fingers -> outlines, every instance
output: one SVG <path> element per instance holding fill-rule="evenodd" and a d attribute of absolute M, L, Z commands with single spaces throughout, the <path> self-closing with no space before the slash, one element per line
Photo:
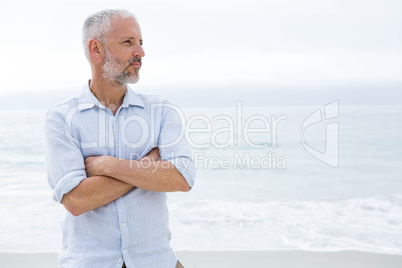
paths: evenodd
<path fill-rule="evenodd" d="M 84 161 L 85 169 L 88 177 L 89 176 L 94 176 L 97 171 L 97 162 L 94 162 L 98 160 L 98 156 L 88 156 Z"/>
<path fill-rule="evenodd" d="M 157 153 L 159 156 L 159 148 L 158 147 L 154 147 L 148 154 Z"/>
<path fill-rule="evenodd" d="M 154 161 L 159 161 L 160 159 L 159 151 L 158 147 L 153 148 L 147 155 L 146 158 L 148 158 Z"/>

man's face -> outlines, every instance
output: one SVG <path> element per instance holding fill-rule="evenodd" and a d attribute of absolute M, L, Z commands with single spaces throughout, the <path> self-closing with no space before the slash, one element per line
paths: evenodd
<path fill-rule="evenodd" d="M 142 48 L 142 38 L 140 28 L 137 22 L 133 18 L 119 19 L 112 19 L 113 31 L 107 39 L 106 45 L 104 43 L 105 51 L 104 62 L 102 68 L 104 72 L 103 74 L 104 78 L 119 85 L 125 85 L 128 83 L 136 83 L 139 79 L 139 72 L 141 65 L 141 59 L 145 54 Z"/>

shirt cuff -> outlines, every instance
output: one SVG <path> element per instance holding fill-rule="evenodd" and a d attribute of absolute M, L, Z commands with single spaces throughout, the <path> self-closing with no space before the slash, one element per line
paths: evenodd
<path fill-rule="evenodd" d="M 188 185 L 192 188 L 194 184 L 195 172 L 195 170 L 194 165 L 192 160 L 186 157 L 176 157 L 178 158 L 168 159 L 166 160 L 173 164 L 178 171 L 179 171 L 186 181 Z"/>
<path fill-rule="evenodd" d="M 75 170 L 68 173 L 59 180 L 53 192 L 53 199 L 56 201 L 61 203 L 63 196 L 69 192 L 81 183 L 81 181 L 82 181 L 87 178 L 86 172 L 83 170 Z"/>

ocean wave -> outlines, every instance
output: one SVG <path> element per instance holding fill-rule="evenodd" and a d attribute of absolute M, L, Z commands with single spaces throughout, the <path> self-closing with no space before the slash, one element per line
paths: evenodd
<path fill-rule="evenodd" d="M 185 237 L 177 233 L 174 242 L 177 246 L 185 244 L 187 247 L 179 249 L 194 250 L 294 250 L 327 251 L 352 250 L 402 255 L 402 201 L 402 196 L 391 195 L 372 197 L 325 201 L 281 201 L 257 203 L 250 202 L 202 201 L 187 203 L 178 202 L 171 204 L 172 227 L 180 231 L 187 230 L 186 234 L 194 238 L 195 243 L 191 244 L 184 242 Z M 214 241 L 214 245 L 207 242 Z"/>

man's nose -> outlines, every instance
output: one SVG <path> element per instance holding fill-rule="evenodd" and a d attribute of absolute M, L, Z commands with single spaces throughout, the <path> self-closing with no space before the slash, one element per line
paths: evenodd
<path fill-rule="evenodd" d="M 138 57 L 144 57 L 145 55 L 144 49 L 143 48 L 141 44 L 137 44 L 135 47 L 134 51 L 133 52 L 133 56 Z"/>

